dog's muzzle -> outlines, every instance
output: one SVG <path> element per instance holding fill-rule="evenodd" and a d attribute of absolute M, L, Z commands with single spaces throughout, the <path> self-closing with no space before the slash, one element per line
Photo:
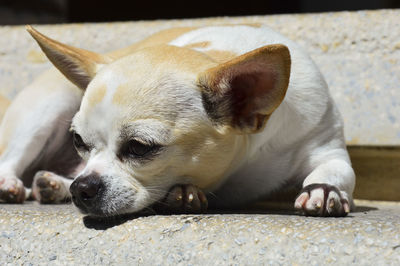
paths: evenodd
<path fill-rule="evenodd" d="M 104 195 L 105 186 L 100 176 L 94 174 L 84 176 L 80 176 L 72 183 L 70 187 L 70 191 L 72 195 L 72 200 L 77 207 L 86 213 L 97 213 L 100 203 L 103 193 Z"/>

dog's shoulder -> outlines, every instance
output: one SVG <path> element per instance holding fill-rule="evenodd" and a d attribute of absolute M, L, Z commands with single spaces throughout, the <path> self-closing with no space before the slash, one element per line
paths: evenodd
<path fill-rule="evenodd" d="M 206 54 L 212 58 L 217 62 L 224 62 L 261 47 L 272 44 L 284 44 L 290 47 L 294 44 L 285 37 L 274 31 L 268 27 L 263 25 L 246 25 L 238 24 L 236 25 L 222 25 L 203 27 L 192 30 L 184 34 L 169 42 L 170 45 L 189 48 Z"/>
<path fill-rule="evenodd" d="M 167 44 L 172 41 L 185 34 L 198 28 L 192 27 L 176 27 L 178 28 L 173 28 L 162 30 L 142 40 L 122 49 L 111 52 L 106 55 L 110 56 L 116 59 L 126 56 L 134 52 L 145 48 Z"/>

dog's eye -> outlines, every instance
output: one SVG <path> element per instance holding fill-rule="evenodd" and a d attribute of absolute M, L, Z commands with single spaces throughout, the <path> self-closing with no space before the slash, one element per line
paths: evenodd
<path fill-rule="evenodd" d="M 154 151 L 157 146 L 152 144 L 144 144 L 138 141 L 134 140 L 131 140 L 125 144 L 122 150 L 123 155 L 131 156 L 136 157 L 142 157 L 152 151 Z"/>
<path fill-rule="evenodd" d="M 89 149 L 87 145 L 84 142 L 81 136 L 75 132 L 73 132 L 73 143 L 76 149 L 84 150 L 88 150 Z"/>

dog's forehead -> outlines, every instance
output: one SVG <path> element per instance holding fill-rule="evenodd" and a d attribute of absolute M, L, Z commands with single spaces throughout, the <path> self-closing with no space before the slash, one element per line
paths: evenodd
<path fill-rule="evenodd" d="M 189 91 L 195 89 L 195 83 L 197 75 L 214 64 L 212 60 L 203 54 L 187 49 L 165 45 L 146 49 L 121 59 L 111 64 L 104 67 L 93 80 L 88 87 L 83 100 L 83 107 L 92 107 L 103 102 L 113 105 L 129 107 L 135 103 L 139 104 L 146 103 L 151 105 L 148 101 L 153 98 L 168 101 L 172 100 L 179 94 L 184 97 L 186 93 L 190 94 Z"/>
<path fill-rule="evenodd" d="M 192 116 L 197 113 L 201 113 L 202 107 L 201 93 L 196 83 L 198 73 L 215 64 L 210 59 L 198 53 L 185 50 L 181 51 L 176 48 L 169 48 L 162 50 L 140 52 L 124 58 L 104 67 L 96 76 L 89 85 L 85 93 L 78 116 L 80 120 L 86 120 L 85 124 L 96 122 L 93 126 L 98 127 L 103 123 L 109 127 L 113 124 L 119 125 L 141 119 L 156 119 L 174 123 L 177 117 Z M 170 52 L 168 56 L 162 53 Z"/>
<path fill-rule="evenodd" d="M 142 117 L 136 117 L 139 119 L 148 118 L 145 116 L 152 116 L 164 113 L 170 109 L 169 106 L 173 105 L 185 100 L 189 100 L 194 96 L 196 89 L 195 85 L 190 78 L 184 75 L 177 77 L 172 73 L 164 75 L 158 71 L 154 71 L 151 73 L 140 73 L 140 71 L 134 71 L 135 74 L 128 76 L 112 69 L 108 69 L 99 75 L 88 88 L 82 101 L 81 108 L 81 112 L 89 113 L 95 110 L 97 111 L 101 110 L 110 113 L 114 110 L 119 110 L 127 115 L 134 113 L 140 113 Z"/>

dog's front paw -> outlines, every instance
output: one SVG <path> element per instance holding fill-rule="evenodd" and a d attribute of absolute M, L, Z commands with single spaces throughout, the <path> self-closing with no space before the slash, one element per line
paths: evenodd
<path fill-rule="evenodd" d="M 0 177 L 0 201 L 6 202 L 9 203 L 23 203 L 25 199 L 26 195 L 25 189 L 23 184 L 21 180 L 16 177 Z"/>
<path fill-rule="evenodd" d="M 162 208 L 167 210 L 172 213 L 176 213 L 180 214 L 185 213 L 201 213 L 206 211 L 208 206 L 208 202 L 206 197 L 202 190 L 195 186 L 190 184 L 174 185 L 167 194 L 163 202 Z"/>
<path fill-rule="evenodd" d="M 326 184 L 312 184 L 303 188 L 300 192 L 295 202 L 295 208 L 304 212 L 304 214 L 312 216 L 326 216 L 339 217 L 346 216 L 350 211 L 349 199 L 347 197 L 347 193 L 339 191 L 339 189 L 334 186 Z"/>
<path fill-rule="evenodd" d="M 40 171 L 35 174 L 32 186 L 32 194 L 34 198 L 38 201 L 43 204 L 59 203 L 68 202 L 70 199 L 70 195 L 65 185 L 62 181 L 61 177 L 51 172 L 45 171 Z"/>

